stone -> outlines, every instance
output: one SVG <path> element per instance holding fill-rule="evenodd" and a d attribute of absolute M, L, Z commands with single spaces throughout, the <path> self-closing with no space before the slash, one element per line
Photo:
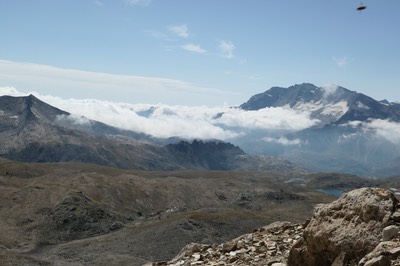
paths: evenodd
<path fill-rule="evenodd" d="M 253 233 L 244 235 L 220 245 L 205 245 L 192 243 L 186 246 L 178 255 L 178 256 L 166 264 L 162 265 L 178 266 L 183 265 L 258 265 L 271 265 L 274 263 L 282 263 L 277 265 L 286 265 L 288 254 L 294 243 L 293 239 L 295 239 L 301 235 L 303 231 L 302 225 L 285 222 L 276 222 L 258 230 L 254 230 Z"/>
<path fill-rule="evenodd" d="M 224 244 L 223 243 L 222 251 L 226 253 L 233 251 L 237 249 L 237 243 L 233 241 L 229 241 L 231 242 L 228 242 Z"/>
<path fill-rule="evenodd" d="M 245 245 L 244 241 L 240 240 L 237 242 L 237 249 L 242 249 L 246 246 Z"/>
<path fill-rule="evenodd" d="M 384 241 L 388 241 L 392 239 L 397 236 L 399 232 L 399 228 L 398 227 L 394 225 L 390 225 L 390 226 L 385 227 L 382 232 L 382 240 Z"/>
<path fill-rule="evenodd" d="M 395 222 L 400 222 L 400 211 L 397 211 L 393 213 L 391 217 L 391 219 Z"/>
<path fill-rule="evenodd" d="M 390 266 L 391 264 L 391 260 L 386 257 L 382 255 L 380 256 L 372 259 L 368 261 L 363 265 L 365 266 Z"/>
<path fill-rule="evenodd" d="M 236 257 L 231 257 L 230 258 L 229 257 L 227 261 L 228 263 L 232 263 L 236 261 L 237 261 L 238 258 Z"/>
<path fill-rule="evenodd" d="M 394 248 L 390 250 L 389 249 L 389 254 L 392 256 L 396 258 L 400 256 L 400 247 L 396 247 L 398 248 Z"/>
<path fill-rule="evenodd" d="M 199 261 L 201 259 L 201 255 L 199 254 L 193 254 L 192 256 L 195 261 Z"/>
<path fill-rule="evenodd" d="M 345 253 L 343 252 L 341 252 L 336 258 L 332 264 L 331 266 L 343 266 L 344 264 L 345 257 Z"/>
<path fill-rule="evenodd" d="M 291 250 L 288 259 L 288 265 L 331 265 L 340 254 L 344 251 L 344 265 L 358 261 L 375 248 L 380 242 L 382 235 L 382 230 L 389 225 L 390 218 L 398 201 L 392 192 L 386 189 L 378 188 L 362 188 L 348 192 L 329 204 L 320 204 L 316 206 L 312 217 L 303 234 L 303 238 L 298 241 Z"/>

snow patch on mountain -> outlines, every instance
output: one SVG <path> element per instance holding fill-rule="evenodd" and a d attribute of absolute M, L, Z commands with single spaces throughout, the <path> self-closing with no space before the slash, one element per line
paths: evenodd
<path fill-rule="evenodd" d="M 301 101 L 303 102 L 299 102 L 291 108 L 298 110 L 300 110 L 306 112 L 310 112 L 310 113 L 314 111 L 318 110 L 324 107 L 323 103 L 321 101 L 315 102 L 305 102 Z M 285 105 L 288 107 L 289 107 L 289 105 Z"/>
<path fill-rule="evenodd" d="M 356 104 L 357 108 L 362 109 L 370 110 L 369 109 L 371 108 L 369 107 L 360 101 L 357 101 Z"/>
<path fill-rule="evenodd" d="M 339 118 L 345 113 L 349 110 L 348 102 L 346 101 L 339 101 L 339 102 L 332 104 L 325 105 L 321 113 L 323 115 L 328 115 L 336 118 L 337 119 Z"/>

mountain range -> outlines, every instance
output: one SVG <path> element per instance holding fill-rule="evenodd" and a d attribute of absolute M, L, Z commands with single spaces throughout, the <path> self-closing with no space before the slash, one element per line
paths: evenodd
<path fill-rule="evenodd" d="M 295 85 L 288 88 L 277 87 L 273 87 L 265 92 L 253 96 L 239 107 L 245 110 L 258 110 L 263 108 L 288 106 L 293 109 L 311 111 L 311 117 L 320 120 L 319 126 L 324 126 L 330 124 L 342 125 L 354 121 L 366 121 L 372 119 L 387 119 L 398 122 L 400 121 L 400 104 L 390 102 L 386 100 L 378 101 L 366 95 L 340 87 L 318 87 L 312 84 L 304 83 L 303 84 Z"/>
<path fill-rule="evenodd" d="M 194 169 L 263 171 L 290 171 L 335 172 L 378 177 L 400 174 L 400 104 L 384 100 L 378 101 L 366 95 L 337 86 L 319 87 L 309 83 L 302 83 L 287 88 L 274 87 L 262 93 L 255 95 L 239 106 L 216 110 L 203 110 L 199 108 L 187 111 L 181 108 L 154 106 L 136 108 L 130 107 L 122 113 L 132 113 L 134 119 L 130 127 L 112 126 L 106 123 L 86 118 L 80 110 L 75 109 L 69 112 L 54 107 L 33 96 L 20 97 L 0 96 L 0 157 L 27 162 L 84 162 L 129 169 L 157 170 Z M 188 129 L 192 132 L 200 132 L 200 137 L 184 137 Z M 218 138 L 203 137 L 214 135 Z M 152 120 L 154 125 L 148 126 Z M 119 118 L 116 113 L 115 120 Z"/>
<path fill-rule="evenodd" d="M 110 126 L 100 122 L 71 114 L 49 105 L 32 95 L 24 97 L 18 97 L 4 96 L 0 97 L 0 156 L 8 159 L 26 162 L 79 162 L 90 163 L 126 169 L 151 170 L 205 169 L 210 170 L 252 170 L 257 164 L 257 171 L 306 171 L 289 162 L 265 156 L 249 156 L 241 149 L 233 144 L 215 140 L 211 141 L 194 140 L 190 141 L 175 139 L 159 139 L 143 134 Z"/>
<path fill-rule="evenodd" d="M 239 138 L 234 142 L 248 152 L 256 154 L 268 154 L 282 157 L 299 164 L 312 171 L 344 172 L 361 175 L 376 176 L 394 175 L 400 173 L 399 160 L 400 142 L 397 141 L 400 117 L 400 104 L 391 102 L 386 100 L 378 101 L 363 94 L 340 87 L 325 88 L 316 86 L 308 83 L 304 83 L 286 88 L 274 87 L 264 92 L 253 96 L 246 102 L 240 105 L 241 109 L 249 111 L 259 110 L 265 108 L 282 107 L 301 112 L 307 112 L 310 118 L 315 120 L 315 125 L 297 131 L 272 133 L 270 132 L 253 132 L 253 138 Z"/>

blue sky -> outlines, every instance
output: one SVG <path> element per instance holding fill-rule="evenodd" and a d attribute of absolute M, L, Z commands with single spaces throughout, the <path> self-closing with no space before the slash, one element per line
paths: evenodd
<path fill-rule="evenodd" d="M 161 103 L 177 105 L 206 105 L 210 106 L 239 105 L 255 94 L 276 86 L 288 87 L 297 83 L 309 82 L 319 86 L 335 84 L 366 94 L 378 100 L 400 101 L 400 15 L 400 0 L 379 1 L 375 0 L 365 0 L 366 10 L 361 13 L 354 10 L 361 2 L 350 0 L 291 0 L 71 0 L 39 0 L 33 1 L 11 0 L 0 0 L 0 87 L 9 86 L 28 93 L 34 91 L 44 95 L 82 99 L 87 98 L 132 103 Z"/>

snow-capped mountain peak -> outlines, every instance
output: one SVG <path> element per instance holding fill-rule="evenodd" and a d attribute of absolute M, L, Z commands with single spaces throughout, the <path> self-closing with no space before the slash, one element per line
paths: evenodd
<path fill-rule="evenodd" d="M 384 119 L 390 119 L 396 121 L 400 121 L 400 105 L 391 103 L 387 101 L 377 101 L 363 94 L 352 91 L 339 86 L 334 86 L 318 87 L 309 83 L 302 83 L 286 88 L 278 87 L 274 87 L 262 93 L 253 96 L 239 107 L 245 110 L 258 110 L 263 108 L 276 107 L 284 107 L 309 112 L 311 118 L 321 120 L 320 126 L 333 123 L 342 124 L 352 121 L 364 121 L 371 118 Z"/>

